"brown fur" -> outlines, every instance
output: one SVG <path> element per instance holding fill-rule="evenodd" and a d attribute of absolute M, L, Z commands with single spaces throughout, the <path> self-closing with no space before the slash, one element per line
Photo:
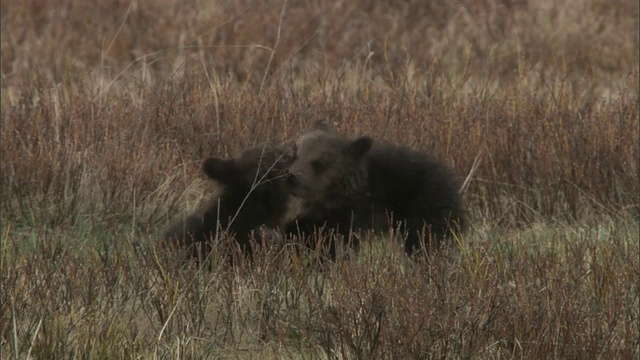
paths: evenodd
<path fill-rule="evenodd" d="M 276 228 L 280 225 L 286 214 L 289 197 L 289 183 L 285 178 L 288 164 L 285 152 L 281 148 L 269 147 L 257 147 L 245 151 L 239 158 L 227 160 L 212 157 L 203 162 L 203 172 L 222 186 L 220 194 L 201 209 L 173 226 L 165 234 L 166 241 L 174 247 L 188 249 L 192 257 L 201 257 L 210 251 L 210 241 L 223 234 L 233 237 L 238 248 L 245 254 L 251 254 L 251 233 L 259 230 L 261 226 Z"/>
<path fill-rule="evenodd" d="M 452 230 L 461 230 L 464 226 L 462 204 L 458 191 L 458 185 L 452 173 L 448 168 L 426 155 L 407 148 L 386 144 L 374 144 L 370 137 L 365 136 L 352 140 L 335 133 L 322 125 L 317 125 L 313 130 L 300 138 L 296 143 L 295 158 L 290 168 L 293 183 L 292 194 L 303 199 L 303 205 L 296 222 L 288 225 L 287 231 L 294 233 L 300 231 L 309 233 L 318 228 L 331 228 L 347 239 L 352 230 L 365 229 L 388 230 L 390 225 L 388 220 L 391 215 L 395 223 L 400 223 L 407 237 L 405 247 L 406 253 L 413 255 L 425 246 L 425 241 L 437 246 L 442 240 L 450 237 Z M 335 251 L 332 245 L 329 253 L 334 257 Z"/>

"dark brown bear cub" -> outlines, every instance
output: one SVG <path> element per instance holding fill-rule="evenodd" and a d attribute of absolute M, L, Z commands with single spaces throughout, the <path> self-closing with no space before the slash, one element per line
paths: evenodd
<path fill-rule="evenodd" d="M 218 236 L 224 234 L 234 238 L 239 249 L 246 255 L 251 255 L 251 232 L 258 232 L 261 227 L 276 228 L 281 224 L 286 213 L 290 194 L 289 183 L 286 179 L 287 167 L 285 152 L 276 147 L 256 147 L 246 151 L 237 159 L 226 160 L 212 157 L 205 160 L 202 167 L 204 173 L 222 186 L 221 193 L 200 210 L 171 227 L 165 234 L 165 238 L 174 248 L 187 249 L 191 257 L 200 258 L 210 252 L 210 242 Z"/>
<path fill-rule="evenodd" d="M 365 229 L 388 230 L 393 222 L 406 235 L 405 250 L 411 256 L 424 248 L 428 250 L 464 227 L 462 203 L 458 191 L 459 187 L 452 172 L 448 168 L 426 155 L 410 149 L 388 144 L 374 144 L 372 138 L 365 136 L 351 140 L 332 132 L 324 124 L 316 124 L 314 129 L 300 138 L 296 143 L 294 160 L 290 168 L 292 175 L 292 194 L 304 200 L 296 222 L 287 226 L 287 232 L 311 232 L 320 227 L 332 228 L 346 240 L 351 230 Z M 335 258 L 335 249 L 331 245 L 330 255 Z"/>

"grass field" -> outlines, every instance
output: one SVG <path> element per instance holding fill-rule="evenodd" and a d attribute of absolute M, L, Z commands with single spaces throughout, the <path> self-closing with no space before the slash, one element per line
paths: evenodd
<path fill-rule="evenodd" d="M 2 0 L 1 185 L 0 311 L 2 358 L 58 358 L 453 359 L 636 359 L 640 354 L 640 239 L 638 3 L 632 0 L 287 1 L 158 1 Z M 393 236 L 366 236 L 360 253 L 319 269 L 276 243 L 256 256 L 256 265 L 225 268 L 222 254 L 214 250 L 206 267 L 185 266 L 157 248 L 163 229 L 210 197 L 216 188 L 200 171 L 200 161 L 209 156 L 235 156 L 248 146 L 292 140 L 316 121 L 324 119 L 349 136 L 365 134 L 427 151 L 451 166 L 460 178 L 471 229 L 455 241 L 455 249 L 425 263 L 409 260 Z"/>

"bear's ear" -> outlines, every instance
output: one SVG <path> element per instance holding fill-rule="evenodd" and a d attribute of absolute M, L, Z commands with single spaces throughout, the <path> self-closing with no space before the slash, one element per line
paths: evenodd
<path fill-rule="evenodd" d="M 365 155 L 370 149 L 372 145 L 373 141 L 369 136 L 362 136 L 351 142 L 348 146 L 348 151 L 354 158 L 358 159 Z"/>
<path fill-rule="evenodd" d="M 202 169 L 205 174 L 210 178 L 219 182 L 224 185 L 233 185 L 237 180 L 239 176 L 238 168 L 234 160 L 226 160 L 212 157 L 205 160 L 202 165 Z"/>

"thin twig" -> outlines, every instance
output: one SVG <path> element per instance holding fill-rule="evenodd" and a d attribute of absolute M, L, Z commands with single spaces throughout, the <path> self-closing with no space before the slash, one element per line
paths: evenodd
<path fill-rule="evenodd" d="M 459 194 L 465 194 L 468 189 L 470 183 L 481 162 L 482 158 L 483 151 L 481 150 L 475 158 L 471 169 L 465 180 L 461 186 L 459 190 Z"/>
<path fill-rule="evenodd" d="M 272 50 L 271 55 L 267 64 L 263 77 L 259 90 L 260 94 L 261 93 L 268 75 L 271 64 L 275 56 L 275 53 L 279 44 L 281 36 L 281 31 L 285 13 L 287 7 L 288 1 L 284 1 L 281 11 L 280 16 L 277 32 L 276 40 Z"/>

